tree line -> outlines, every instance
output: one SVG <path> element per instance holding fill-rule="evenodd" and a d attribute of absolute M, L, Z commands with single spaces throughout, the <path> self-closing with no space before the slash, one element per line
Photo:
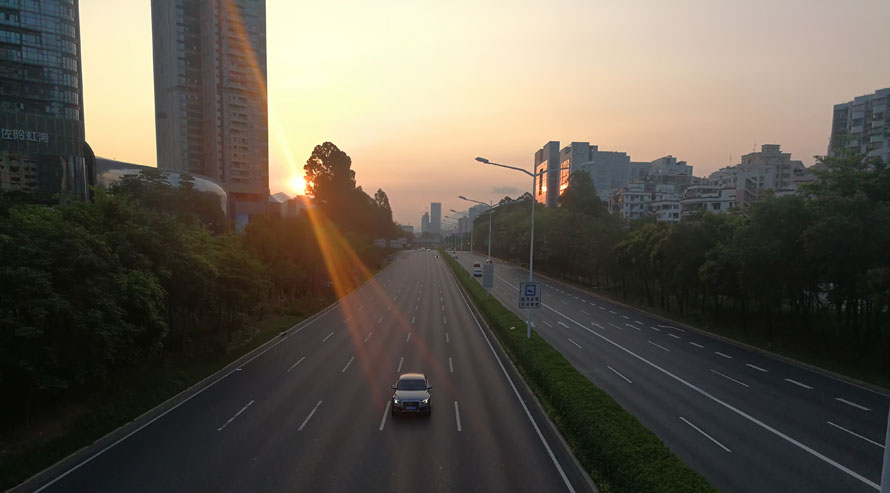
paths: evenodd
<path fill-rule="evenodd" d="M 817 350 L 844 361 L 865 360 L 890 371 L 890 333 L 887 326 L 890 307 L 890 169 L 885 162 L 849 152 L 831 157 L 820 157 L 814 172 L 819 180 L 803 186 L 793 195 L 777 197 L 768 192 L 748 208 L 726 214 L 698 213 L 676 223 L 658 222 L 652 216 L 627 222 L 610 213 L 596 197 L 593 182 L 585 172 L 573 173 L 557 208 L 538 207 L 536 214 L 535 267 L 543 272 L 596 288 L 714 326 L 734 326 L 767 342 L 795 349 Z M 528 262 L 529 203 L 512 201 L 507 196 L 492 215 L 492 255 L 521 263 Z M 484 252 L 488 229 L 488 214 L 481 215 L 473 224 L 477 250 Z"/>
<path fill-rule="evenodd" d="M 326 202 L 314 209 L 313 219 L 306 213 L 293 217 L 253 216 L 242 234 L 236 234 L 216 195 L 198 191 L 186 175 L 180 188 L 169 186 L 162 171 L 150 170 L 123 179 L 110 190 L 95 189 L 91 201 L 52 206 L 28 203 L 17 197 L 0 195 L 0 391 L 9 405 L 2 408 L 3 423 L 13 425 L 92 388 L 114 388 L 123 369 L 137 364 L 154 364 L 169 355 L 191 355 L 223 350 L 251 335 L 245 332 L 250 323 L 271 310 L 284 310 L 304 297 L 331 297 L 334 293 L 331 266 L 355 276 L 337 276 L 338 292 L 349 290 L 360 281 L 361 272 L 380 267 L 386 252 L 372 246 L 371 239 L 394 234 L 388 199 L 381 189 L 375 199 L 363 199 L 354 185 L 324 195 Z M 312 155 L 305 168 L 320 183 L 331 172 L 315 169 L 329 157 Z M 337 249 L 323 250 L 318 235 L 319 230 L 341 238 Z M 337 216 L 336 207 L 349 200 L 354 216 Z M 356 216 L 367 220 L 359 225 L 351 222 Z"/>

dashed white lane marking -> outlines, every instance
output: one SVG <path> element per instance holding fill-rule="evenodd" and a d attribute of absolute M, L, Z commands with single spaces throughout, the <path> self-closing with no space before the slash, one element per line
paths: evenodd
<path fill-rule="evenodd" d="M 441 306 L 443 313 L 445 310 L 445 309 L 444 305 L 441 305 Z"/>
<path fill-rule="evenodd" d="M 623 318 L 627 320 L 630 320 L 630 317 L 625 315 L 622 315 L 622 319 Z"/>
<path fill-rule="evenodd" d="M 446 343 L 450 343 L 450 339 L 449 334 L 448 332 L 445 333 Z"/>
<path fill-rule="evenodd" d="M 862 439 L 883 449 L 886 447 L 882 444 L 865 437 L 834 423 L 830 421 L 825 422 L 830 425 L 846 432 L 852 435 Z"/>
<path fill-rule="evenodd" d="M 586 315 L 590 316 L 591 314 L 591 313 L 584 310 L 579 310 Z"/>
<path fill-rule="evenodd" d="M 715 439 L 695 425 L 681 416 L 679 418 L 688 425 L 710 440 L 717 445 L 726 451 L 731 453 L 731 450 Z"/>
<path fill-rule="evenodd" d="M 660 329 L 656 327 L 652 326 L 649 328 L 655 331 L 660 332 L 661 332 L 661 329 Z"/>
<path fill-rule="evenodd" d="M 846 404 L 864 411 L 870 411 L 870 408 L 860 405 L 842 398 L 836 396 L 835 400 Z"/>
<path fill-rule="evenodd" d="M 638 331 L 643 331 L 640 328 L 632 324 L 627 323 L 625 326 L 632 328 Z"/>
<path fill-rule="evenodd" d="M 401 371 L 404 360 L 404 357 L 400 357 L 399 363 L 396 371 L 397 371 L 398 374 Z"/>
<path fill-rule="evenodd" d="M 719 352 L 716 351 L 713 353 L 727 359 L 732 359 L 732 356 Z"/>
<path fill-rule="evenodd" d="M 392 306 L 393 305 L 389 305 L 387 308 L 387 311 L 390 311 Z"/>
<path fill-rule="evenodd" d="M 320 405 L 321 405 L 323 401 L 319 400 L 318 402 L 309 414 L 302 423 L 298 429 L 298 431 L 302 431 L 308 422 L 315 413 Z"/>
<path fill-rule="evenodd" d="M 452 358 L 453 357 L 449 357 L 449 367 L 450 373 L 454 373 Z"/>
<path fill-rule="evenodd" d="M 379 426 L 379 431 L 383 431 L 387 416 L 389 415 L 390 409 L 392 402 L 391 400 L 388 400 Z"/>
<path fill-rule="evenodd" d="M 542 322 L 546 325 L 551 328 L 554 327 L 551 324 L 546 321 L 542 320 Z"/>
<path fill-rule="evenodd" d="M 461 432 L 462 430 L 458 402 L 454 400 L 454 404 L 456 423 L 456 427 L 458 432 Z"/>
<path fill-rule="evenodd" d="M 597 307 L 601 310 L 606 310 L 606 308 L 602 306 L 599 306 Z"/>
<path fill-rule="evenodd" d="M 609 310 L 609 313 L 614 315 L 617 314 L 615 311 Z"/>
<path fill-rule="evenodd" d="M 563 326 L 565 328 L 569 328 L 568 325 L 567 325 L 561 321 L 558 321 L 557 324 Z"/>
<path fill-rule="evenodd" d="M 607 324 L 619 330 L 623 330 L 623 327 L 617 325 L 610 322 Z"/>
<path fill-rule="evenodd" d="M 592 325 L 602 330 L 606 329 L 605 328 L 597 323 L 595 322 L 590 322 L 591 324 Z"/>
<path fill-rule="evenodd" d="M 560 302 L 566 305 L 569 305 L 569 303 L 563 300 L 560 300 Z"/>
<path fill-rule="evenodd" d="M 384 317 L 382 316 L 378 319 L 377 324 L 380 324 L 382 321 Z"/>
<path fill-rule="evenodd" d="M 351 357 L 347 363 L 341 371 L 341 372 L 345 373 L 355 357 L 353 357 L 355 356 Z"/>
<path fill-rule="evenodd" d="M 247 404 L 220 427 L 216 431 L 221 431 L 225 428 L 241 414 L 256 401 L 252 400 Z"/>
<path fill-rule="evenodd" d="M 443 324 L 447 324 L 447 321 L 446 317 L 443 316 Z"/>
<path fill-rule="evenodd" d="M 664 347 L 651 341 L 647 341 L 651 344 L 667 352 L 670 352 L 670 349 Z"/>
<path fill-rule="evenodd" d="M 411 336 L 411 334 L 413 333 L 409 332 L 406 339 L 406 343 L 409 342 L 410 342 Z"/>
<path fill-rule="evenodd" d="M 348 323 L 350 321 L 351 317 L 352 316 L 348 317 L 344 320 L 344 323 Z"/>
<path fill-rule="evenodd" d="M 303 356 L 286 371 L 287 372 L 289 372 L 303 361 L 307 357 Z"/>
<path fill-rule="evenodd" d="M 641 325 L 645 325 L 644 322 L 637 320 L 634 321 L 634 322 Z"/>
<path fill-rule="evenodd" d="M 811 390 L 815 388 L 813 387 L 795 380 L 790 379 L 788 378 L 783 379 L 788 382 L 806 389 Z"/>
<path fill-rule="evenodd" d="M 671 333 L 667 333 L 668 336 L 677 339 L 681 339 L 681 337 Z"/>
<path fill-rule="evenodd" d="M 365 339 L 364 338 L 364 342 L 367 342 L 373 334 L 373 332 L 369 332 Z"/>
<path fill-rule="evenodd" d="M 761 372 L 767 372 L 769 371 L 765 369 L 754 365 L 752 364 L 746 364 L 746 366 Z"/>
<path fill-rule="evenodd" d="M 715 370 L 711 369 L 710 371 L 724 378 L 734 382 L 747 388 L 751 386 L 747 384 Z"/>
<path fill-rule="evenodd" d="M 415 316 L 412 316 L 411 323 L 412 324 L 416 323 L 415 322 Z"/>
<path fill-rule="evenodd" d="M 583 349 L 581 345 L 580 345 L 576 342 L 570 338 L 567 338 L 569 342 L 570 342 L 574 345 L 580 349 Z"/>
<path fill-rule="evenodd" d="M 668 325 L 658 325 L 659 327 L 671 329 L 676 330 L 681 332 L 685 332 L 685 330 L 674 326 Z"/>
<path fill-rule="evenodd" d="M 700 348 L 702 348 L 705 347 L 697 343 L 693 342 L 690 342 L 688 343 L 694 346 Z"/>
<path fill-rule="evenodd" d="M 623 379 L 632 385 L 632 381 L 616 370 L 610 366 L 606 365 L 609 370 L 610 370 Z"/>
<path fill-rule="evenodd" d="M 333 333 L 334 332 L 331 332 L 324 338 L 322 342 L 324 343 L 325 342 L 331 337 L 332 337 Z"/>

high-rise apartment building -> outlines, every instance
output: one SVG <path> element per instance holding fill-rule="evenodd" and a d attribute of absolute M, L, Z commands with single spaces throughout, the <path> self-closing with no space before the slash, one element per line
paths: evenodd
<path fill-rule="evenodd" d="M 78 0 L 7 1 L 0 1 L 0 192 L 21 192 L 38 201 L 51 202 L 68 198 L 84 198 L 92 178 L 85 161 L 84 127 L 80 37 Z"/>
<path fill-rule="evenodd" d="M 151 0 L 158 168 L 206 176 L 220 183 L 228 193 L 232 212 L 237 222 L 245 222 L 247 215 L 264 213 L 269 195 L 268 120 L 266 82 L 266 31 L 265 0 Z"/>
<path fill-rule="evenodd" d="M 829 156 L 835 155 L 839 147 L 846 147 L 855 149 L 869 157 L 877 157 L 890 164 L 890 112 L 890 88 L 878 90 L 872 94 L 855 97 L 853 101 L 835 105 L 833 111 L 832 127 L 828 151 Z"/>
<path fill-rule="evenodd" d="M 430 222 L 429 229 L 431 233 L 437 234 L 441 234 L 442 230 L 441 215 L 441 203 L 434 203 L 436 202 L 430 204 Z"/>
<path fill-rule="evenodd" d="M 429 214 L 428 212 L 424 212 L 421 219 L 421 234 L 429 232 L 430 219 Z"/>

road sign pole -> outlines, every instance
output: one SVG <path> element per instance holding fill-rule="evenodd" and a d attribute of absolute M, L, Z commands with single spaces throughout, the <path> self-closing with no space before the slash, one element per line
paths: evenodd
<path fill-rule="evenodd" d="M 532 174 L 533 181 L 532 185 L 531 194 L 532 211 L 531 209 L 530 244 L 529 267 L 529 282 L 533 282 L 533 270 L 534 234 L 535 204 L 536 200 L 534 195 L 536 182 L 536 175 Z M 527 317 L 526 321 L 527 325 L 527 339 L 530 339 L 531 328 L 530 313 L 530 309 L 527 313 Z"/>

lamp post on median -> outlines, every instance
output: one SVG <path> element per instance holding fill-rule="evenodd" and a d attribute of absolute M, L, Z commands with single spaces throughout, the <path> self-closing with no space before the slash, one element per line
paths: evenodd
<path fill-rule="evenodd" d="M 483 202 L 471 199 L 464 196 L 459 196 L 460 199 L 482 205 L 488 206 L 487 212 L 489 216 L 488 247 L 488 259 L 491 259 L 491 243 L 492 221 L 493 216 L 492 215 L 496 206 L 492 206 L 491 203 L 487 204 Z M 473 226 L 471 226 L 471 236 L 473 231 Z"/>
<path fill-rule="evenodd" d="M 569 167 L 549 169 L 543 169 L 539 172 L 530 172 L 522 168 L 501 164 L 493 162 L 486 158 L 476 156 L 475 160 L 481 163 L 504 168 L 510 169 L 521 172 L 532 177 L 531 200 L 532 205 L 531 210 L 530 242 L 529 261 L 529 275 L 528 282 L 533 282 L 534 234 L 535 207 L 536 202 L 535 195 L 535 186 L 537 178 L 551 171 L 556 171 L 569 170 Z M 530 338 L 530 330 L 531 326 L 530 317 L 530 311 L 528 308 L 526 320 L 527 328 L 527 338 Z"/>
<path fill-rule="evenodd" d="M 469 211 L 457 211 L 451 208 L 450 212 L 457 214 L 463 214 L 469 223 Z M 472 254 L 473 250 L 473 231 L 471 226 L 470 235 L 470 242 L 469 249 Z M 459 232 L 461 233 L 461 239 L 463 239 L 463 232 Z M 458 223 L 458 231 L 459 229 L 459 221 Z"/>

